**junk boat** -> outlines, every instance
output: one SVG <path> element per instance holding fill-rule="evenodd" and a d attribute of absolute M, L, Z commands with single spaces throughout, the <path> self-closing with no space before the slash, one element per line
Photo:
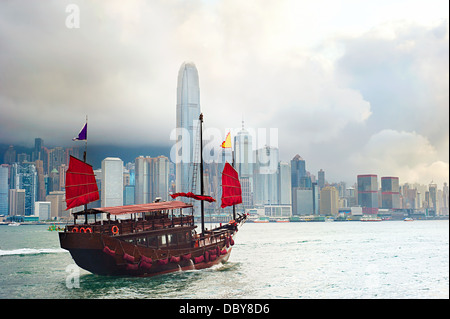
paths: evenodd
<path fill-rule="evenodd" d="M 216 201 L 212 197 L 203 195 L 203 173 L 200 179 L 201 195 L 196 195 L 190 192 L 172 194 L 171 198 L 186 197 L 201 201 L 201 232 L 197 233 L 197 227 L 194 222 L 194 205 L 177 200 L 136 205 L 94 208 L 87 209 L 86 204 L 100 199 L 92 166 L 86 163 L 86 151 L 83 161 L 71 156 L 66 177 L 66 197 L 67 209 L 85 204 L 83 211 L 73 213 L 74 223 L 66 226 L 64 231 L 59 233 L 61 247 L 69 251 L 73 259 L 78 266 L 94 274 L 116 276 L 152 276 L 176 271 L 207 268 L 217 264 L 226 262 L 230 256 L 236 234 L 247 218 L 247 214 L 240 214 L 236 217 L 234 205 L 242 203 L 241 188 L 237 171 L 227 162 L 222 174 L 222 208 L 233 205 L 233 219 L 227 224 L 208 230 L 204 226 L 204 201 Z M 200 163 L 200 172 L 204 171 L 201 158 Z M 200 146 L 202 143 L 202 132 L 200 128 Z M 200 127 L 204 115 L 200 114 Z M 94 221 L 89 222 L 89 216 L 93 216 Z M 103 217 L 97 222 L 98 215 Z"/>

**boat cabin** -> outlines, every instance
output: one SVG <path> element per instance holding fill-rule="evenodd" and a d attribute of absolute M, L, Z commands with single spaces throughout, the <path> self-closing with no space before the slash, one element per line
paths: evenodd
<path fill-rule="evenodd" d="M 193 208 L 191 204 L 187 204 L 180 201 L 173 201 L 169 202 L 161 202 L 148 204 L 98 208 L 94 208 L 74 213 L 74 225 L 67 225 L 65 231 L 69 232 L 92 233 L 98 233 L 112 236 L 123 241 L 149 248 L 159 249 L 182 248 L 187 248 L 191 246 L 192 234 L 196 227 L 194 223 Z M 85 215 L 84 222 L 77 222 L 78 217 Z M 88 222 L 90 214 L 94 216 L 94 222 Z M 106 217 L 98 221 L 96 217 L 99 215 Z M 187 214 L 183 214 L 183 210 L 188 210 Z"/>

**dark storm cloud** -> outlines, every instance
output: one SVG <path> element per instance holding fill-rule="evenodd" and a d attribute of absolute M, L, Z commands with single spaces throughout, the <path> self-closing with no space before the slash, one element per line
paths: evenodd
<path fill-rule="evenodd" d="M 322 0 L 309 2 L 283 0 L 209 1 L 158 0 L 150 1 L 4 1 L 0 2 L 0 143 L 32 144 L 35 137 L 42 137 L 48 144 L 68 146 L 83 124 L 87 113 L 89 117 L 89 140 L 91 144 L 142 145 L 173 145 L 169 135 L 175 125 L 176 85 L 178 69 L 184 60 L 194 61 L 199 72 L 202 111 L 205 115 L 205 126 L 221 129 L 240 127 L 243 117 L 248 128 L 278 128 L 281 160 L 287 161 L 298 153 L 307 160 L 308 169 L 314 174 L 322 167 L 330 179 L 352 181 L 357 173 L 387 172 L 391 175 L 429 181 L 432 172 L 448 180 L 448 13 L 448 2 L 435 0 L 423 11 L 425 1 L 408 1 L 408 10 L 404 11 L 405 1 L 380 1 L 361 4 L 350 1 L 335 2 Z M 80 11 L 80 28 L 66 28 L 67 4 L 78 4 Z M 428 155 L 399 146 L 415 144 L 430 151 Z M 385 164 L 383 144 L 396 151 Z M 413 156 L 406 171 L 404 159 Z M 420 176 L 410 174 L 416 170 Z"/>

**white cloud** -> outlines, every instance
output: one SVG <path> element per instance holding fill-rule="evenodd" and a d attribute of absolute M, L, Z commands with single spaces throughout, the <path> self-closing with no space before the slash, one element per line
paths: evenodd
<path fill-rule="evenodd" d="M 374 134 L 369 140 L 363 149 L 353 154 L 353 164 L 358 168 L 358 174 L 367 173 L 374 173 L 380 176 L 398 176 L 402 183 L 407 182 L 411 183 L 420 182 L 428 183 L 432 180 L 440 184 L 448 180 L 449 176 L 449 164 L 440 159 L 436 150 L 427 138 L 415 132 L 396 131 L 391 129 L 387 129 Z"/>
<path fill-rule="evenodd" d="M 421 141 L 434 155 L 430 158 L 418 151 L 395 153 L 401 158 L 392 162 L 397 171 L 407 166 L 415 167 L 420 178 L 435 168 L 440 171 L 448 162 L 448 1 L 433 0 L 429 2 L 408 0 L 363 2 L 351 0 L 339 1 L 239 0 L 221 1 L 141 0 L 96 2 L 67 0 L 60 2 L 0 2 L 0 112 L 0 142 L 31 144 L 35 137 L 42 137 L 48 144 L 65 145 L 81 127 L 85 114 L 89 115 L 90 143 L 143 144 L 170 145 L 169 134 L 175 123 L 176 87 L 178 68 L 184 60 L 194 60 L 199 72 L 202 110 L 205 114 L 205 126 L 219 128 L 240 127 L 242 116 L 249 127 L 278 128 L 281 160 L 288 160 L 298 153 L 304 157 L 311 170 L 324 168 L 333 179 L 353 180 L 356 173 L 351 160 L 355 150 L 367 150 L 368 144 L 382 149 L 377 141 L 387 132 L 398 132 L 397 139 Z M 80 7 L 80 29 L 65 28 L 65 5 L 76 2 Z M 373 152 L 372 165 L 381 165 L 383 157 Z M 368 157 L 361 151 L 361 160 Z"/>

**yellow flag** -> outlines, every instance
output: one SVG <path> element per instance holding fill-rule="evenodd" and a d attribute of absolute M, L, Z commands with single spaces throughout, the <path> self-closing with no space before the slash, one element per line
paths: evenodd
<path fill-rule="evenodd" d="M 231 140 L 230 131 L 227 135 L 225 140 L 221 145 L 222 148 L 230 148 L 232 147 Z"/>

